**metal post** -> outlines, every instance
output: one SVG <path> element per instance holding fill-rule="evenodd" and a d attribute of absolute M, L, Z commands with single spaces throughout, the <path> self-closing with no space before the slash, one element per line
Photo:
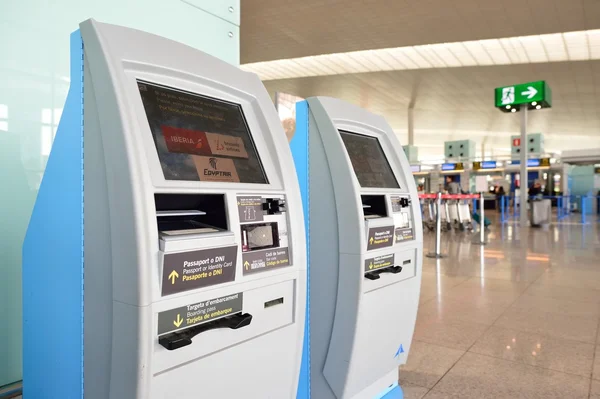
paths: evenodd
<path fill-rule="evenodd" d="M 505 202 L 506 196 L 501 196 L 500 199 L 501 217 L 501 222 L 504 223 L 506 222 L 505 217 Z"/>
<path fill-rule="evenodd" d="M 448 201 L 445 201 L 444 204 L 444 211 L 446 216 L 445 221 L 446 219 L 446 227 L 450 230 L 452 227 L 453 223 L 454 222 L 450 220 L 450 218 L 448 206 Z"/>
<path fill-rule="evenodd" d="M 587 197 L 582 195 L 581 198 L 581 223 L 585 225 L 586 223 L 586 201 Z"/>
<path fill-rule="evenodd" d="M 408 144 L 412 146 L 413 144 L 414 146 L 414 103 L 410 104 L 409 103 L 408 112 Z"/>
<path fill-rule="evenodd" d="M 442 196 L 441 192 L 438 192 L 436 198 L 436 218 L 435 241 L 435 252 L 426 254 L 427 257 L 432 258 L 442 258 L 443 256 L 441 253 L 441 202 Z"/>
<path fill-rule="evenodd" d="M 485 238 L 485 225 L 484 204 L 484 194 L 482 191 L 480 194 L 480 230 L 479 241 L 475 242 L 475 244 L 484 245 L 486 245 Z"/>
<path fill-rule="evenodd" d="M 528 195 L 527 191 L 528 187 L 527 164 L 527 120 L 528 104 L 521 104 L 520 112 L 521 116 L 520 126 L 521 132 L 520 161 L 520 225 L 522 228 L 527 227 L 527 218 L 528 214 L 527 209 L 527 201 Z"/>
<path fill-rule="evenodd" d="M 557 196 L 557 204 L 558 212 L 557 219 L 560 221 L 562 219 L 563 211 L 563 197 L 561 196 Z"/>

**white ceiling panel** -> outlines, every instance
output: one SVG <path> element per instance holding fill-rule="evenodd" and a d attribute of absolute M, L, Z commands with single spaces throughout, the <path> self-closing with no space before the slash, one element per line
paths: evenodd
<path fill-rule="evenodd" d="M 381 0 L 359 1 L 337 0 L 241 0 L 241 59 L 243 63 L 363 50 L 511 37 L 596 29 L 600 28 L 600 0 L 461 0 L 457 1 L 439 0 Z"/>
<path fill-rule="evenodd" d="M 600 101 L 595 83 L 600 81 L 600 61 L 583 61 L 534 64 L 392 71 L 292 79 L 264 82 L 270 93 L 280 91 L 304 97 L 323 95 L 337 97 L 366 108 L 385 117 L 405 143 L 408 122 L 407 111 L 411 99 L 415 98 L 415 131 L 416 145 L 430 148 L 429 153 L 441 153 L 441 140 L 472 138 L 480 144 L 487 136 L 487 146 L 508 146 L 510 134 L 519 134 L 519 114 L 505 114 L 494 108 L 493 91 L 495 87 L 537 80 L 546 80 L 553 90 L 553 108 L 529 112 L 529 132 L 544 132 L 547 142 L 554 146 L 553 150 L 585 148 L 590 145 L 600 146 Z"/>

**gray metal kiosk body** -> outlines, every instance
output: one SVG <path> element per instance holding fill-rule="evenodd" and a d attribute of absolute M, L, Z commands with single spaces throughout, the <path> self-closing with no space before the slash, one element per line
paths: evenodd
<path fill-rule="evenodd" d="M 405 363 L 410 348 L 418 308 L 422 260 L 422 226 L 419 199 L 409 163 L 395 134 L 383 118 L 353 105 L 331 98 L 318 97 L 306 99 L 308 105 L 310 229 L 310 286 L 311 396 L 320 399 L 373 399 L 398 381 L 398 365 Z"/>
<path fill-rule="evenodd" d="M 306 271 L 305 235 L 300 194 L 291 153 L 273 104 L 258 77 L 184 45 L 151 34 L 88 20 L 80 25 L 84 48 L 84 202 L 85 208 L 84 381 L 85 399 L 225 398 L 295 398 L 301 359 L 305 311 Z"/>

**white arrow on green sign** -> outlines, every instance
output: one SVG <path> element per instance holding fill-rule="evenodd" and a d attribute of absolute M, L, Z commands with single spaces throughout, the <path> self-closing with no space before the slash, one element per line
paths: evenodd
<path fill-rule="evenodd" d="M 505 112 L 515 112 L 520 109 L 519 105 L 523 104 L 527 104 L 529 109 L 534 109 L 547 108 L 551 107 L 551 89 L 545 81 L 536 81 L 517 85 L 501 87 L 495 89 L 495 106 Z"/>

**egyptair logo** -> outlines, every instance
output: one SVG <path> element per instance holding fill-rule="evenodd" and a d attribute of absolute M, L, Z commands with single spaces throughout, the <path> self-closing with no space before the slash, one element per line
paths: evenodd
<path fill-rule="evenodd" d="M 209 163 L 212 168 L 216 170 L 217 168 L 217 159 L 215 158 L 209 158 Z"/>

